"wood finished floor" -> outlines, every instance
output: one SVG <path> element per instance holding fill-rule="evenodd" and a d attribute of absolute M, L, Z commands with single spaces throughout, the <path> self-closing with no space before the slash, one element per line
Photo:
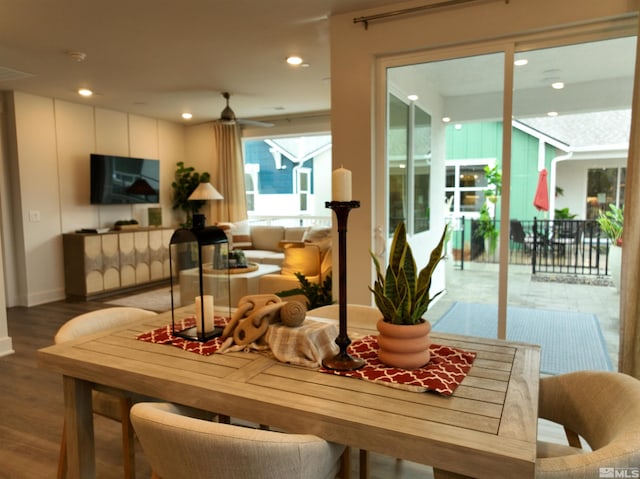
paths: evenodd
<path fill-rule="evenodd" d="M 36 350 L 52 344 L 54 334 L 63 323 L 77 315 L 107 306 L 100 302 L 68 302 L 62 301 L 29 308 L 19 307 L 7 309 L 9 335 L 12 339 L 15 354 L 0 358 L 0 479 L 32 479 L 55 478 L 62 427 L 63 398 L 61 377 L 38 368 L 36 360 Z M 120 431 L 118 423 L 95 415 L 97 477 L 101 479 L 121 478 L 123 474 L 120 445 Z M 420 479 L 433 477 L 431 468 L 371 453 L 370 464 L 370 479 Z M 136 455 L 137 478 L 150 478 L 150 468 L 138 444 Z M 540 435 L 547 440 L 557 439 L 562 436 L 556 426 L 543 424 L 540 428 Z M 358 452 L 352 451 L 352 477 L 357 477 Z"/>

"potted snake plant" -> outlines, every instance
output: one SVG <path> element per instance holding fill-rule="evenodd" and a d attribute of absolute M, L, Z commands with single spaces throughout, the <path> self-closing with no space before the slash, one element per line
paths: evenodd
<path fill-rule="evenodd" d="M 431 327 L 429 322 L 423 318 L 431 301 L 439 295 L 441 291 L 431 297 L 430 289 L 433 272 L 442 258 L 447 229 L 446 225 L 438 244 L 431 252 L 428 264 L 418 271 L 411 247 L 407 241 L 405 224 L 401 221 L 396 228 L 392 242 L 388 266 L 383 274 L 380 263 L 374 253 L 370 253 L 376 268 L 377 277 L 372 288 L 368 287 L 374 295 L 374 301 L 382 316 L 377 325 L 378 331 L 379 359 L 385 364 L 406 369 L 414 369 L 424 365 L 430 360 L 429 347 L 430 343 L 429 334 Z"/>

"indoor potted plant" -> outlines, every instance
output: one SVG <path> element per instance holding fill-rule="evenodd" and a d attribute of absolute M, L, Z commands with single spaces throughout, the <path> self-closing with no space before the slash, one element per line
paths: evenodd
<path fill-rule="evenodd" d="M 200 183 L 207 183 L 210 179 L 209 172 L 197 173 L 193 167 L 186 167 L 184 162 L 178 162 L 175 174 L 175 179 L 172 183 L 173 195 L 173 210 L 180 209 L 186 213 L 186 222 L 180 225 L 188 229 L 192 226 L 193 214 L 197 214 L 206 202 L 203 200 L 189 200 L 189 197 Z"/>
<path fill-rule="evenodd" d="M 422 317 L 426 312 L 431 301 L 442 292 L 430 296 L 431 279 L 436 266 L 443 257 L 443 249 L 447 232 L 446 225 L 437 247 L 432 250 L 428 264 L 418 272 L 415 260 L 411 248 L 406 239 L 406 230 L 404 222 L 400 222 L 395 230 L 390 252 L 389 263 L 384 274 L 377 258 L 373 252 L 370 253 L 376 268 L 377 278 L 371 290 L 374 295 L 375 304 L 383 315 L 377 324 L 378 331 L 379 359 L 387 365 L 409 369 L 417 368 L 425 365 L 430 360 L 429 345 L 430 323 Z"/>
<path fill-rule="evenodd" d="M 600 226 L 601 231 L 605 233 L 610 241 L 610 246 L 608 249 L 608 265 L 615 288 L 619 291 L 620 284 L 621 258 L 622 235 L 624 218 L 623 208 L 619 208 L 613 204 L 609 204 L 609 210 L 605 212 L 601 212 L 597 220 Z"/>

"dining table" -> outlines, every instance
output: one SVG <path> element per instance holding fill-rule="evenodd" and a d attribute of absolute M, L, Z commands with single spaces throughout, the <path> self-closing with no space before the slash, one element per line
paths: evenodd
<path fill-rule="evenodd" d="M 91 390 L 104 388 L 156 398 L 293 433 L 311 434 L 352 448 L 428 465 L 456 477 L 498 478 L 503 477 L 534 478 L 535 470 L 540 354 L 540 346 L 503 340 L 432 332 L 430 341 L 475 353 L 475 359 L 467 374 L 451 395 L 413 391 L 336 374 L 321 373 L 319 369 L 282 362 L 267 354 L 245 350 L 203 355 L 177 347 L 137 339 L 142 333 L 171 324 L 173 314 L 169 311 L 102 332 L 38 350 L 38 366 L 63 376 L 69 479 L 88 479 L 96 477 L 96 468 Z M 347 323 L 350 339 L 376 334 L 375 323 L 352 321 Z M 175 317 L 194 315 L 193 305 L 174 310 Z"/>

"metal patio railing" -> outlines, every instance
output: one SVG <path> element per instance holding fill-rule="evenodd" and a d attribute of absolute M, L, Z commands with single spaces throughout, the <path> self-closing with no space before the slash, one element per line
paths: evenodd
<path fill-rule="evenodd" d="M 509 230 L 509 264 L 531 265 L 532 274 L 543 273 L 581 275 L 609 275 L 608 255 L 610 242 L 600 229 L 597 220 L 540 220 L 535 218 L 531 220 L 510 219 Z M 450 222 L 454 230 L 452 238 L 453 254 L 456 267 L 464 269 L 465 261 L 498 263 L 500 244 L 495 251 L 491 251 L 485 239 L 477 234 L 477 221 L 463 218 Z M 500 231 L 500 221 L 495 221 L 495 228 Z"/>

